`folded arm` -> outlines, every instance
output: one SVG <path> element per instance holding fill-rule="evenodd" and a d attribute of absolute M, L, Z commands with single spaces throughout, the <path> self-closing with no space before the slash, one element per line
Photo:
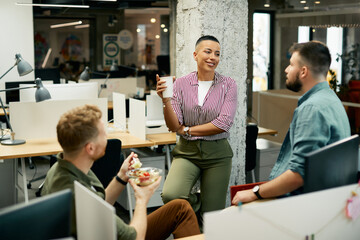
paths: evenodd
<path fill-rule="evenodd" d="M 259 194 L 264 198 L 272 198 L 280 196 L 293 191 L 304 185 L 303 179 L 299 173 L 291 171 L 292 170 L 288 170 L 276 178 L 272 180 L 261 185 L 260 186 Z M 240 202 L 244 203 L 253 201 L 258 199 L 254 193 L 253 193 L 252 189 L 248 189 L 250 190 L 238 191 L 231 202 L 236 205 Z"/>

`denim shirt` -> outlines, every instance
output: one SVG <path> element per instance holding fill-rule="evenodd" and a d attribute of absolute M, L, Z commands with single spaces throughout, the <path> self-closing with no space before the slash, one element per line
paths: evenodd
<path fill-rule="evenodd" d="M 288 170 L 299 173 L 304 179 L 304 171 L 305 163 L 304 154 L 320 148 L 347 137 L 351 135 L 349 121 L 344 108 L 341 102 L 334 92 L 330 88 L 327 82 L 320 82 L 299 98 L 297 109 L 295 109 L 290 127 L 282 145 L 279 155 L 268 180 L 272 180 Z M 301 189 L 289 194 L 297 194 L 301 193 Z"/>

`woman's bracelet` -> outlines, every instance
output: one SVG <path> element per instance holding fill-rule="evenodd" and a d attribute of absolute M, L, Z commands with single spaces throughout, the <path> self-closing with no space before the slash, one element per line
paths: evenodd
<path fill-rule="evenodd" d="M 166 107 L 166 103 L 172 100 L 171 99 L 171 98 L 167 100 L 164 102 L 163 100 L 163 107 L 165 108 Z"/>

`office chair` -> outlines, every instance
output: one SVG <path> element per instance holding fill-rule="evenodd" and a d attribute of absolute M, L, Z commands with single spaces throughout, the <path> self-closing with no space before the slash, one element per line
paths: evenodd
<path fill-rule="evenodd" d="M 124 158 L 121 151 L 121 147 L 122 143 L 119 139 L 108 139 L 107 144 L 107 145 L 104 156 L 96 161 L 94 163 L 91 169 L 95 174 L 103 185 L 105 189 L 111 181 L 118 172 L 124 160 Z"/>
<path fill-rule="evenodd" d="M 257 151 L 256 142 L 258 134 L 258 128 L 257 124 L 249 123 L 246 128 L 246 145 L 245 164 L 245 168 L 246 172 L 251 172 L 251 182 L 255 182 L 255 172 L 254 170 L 256 166 L 256 155 Z"/>

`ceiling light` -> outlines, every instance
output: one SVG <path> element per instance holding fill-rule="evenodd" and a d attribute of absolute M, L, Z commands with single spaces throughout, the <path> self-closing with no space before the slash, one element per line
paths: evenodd
<path fill-rule="evenodd" d="M 58 28 L 70 26 L 78 25 L 82 24 L 82 21 L 75 21 L 77 22 L 72 22 L 59 24 L 51 25 L 50 28 Z"/>
<path fill-rule="evenodd" d="M 163 29 L 164 32 L 168 32 L 168 29 L 166 28 Z"/>
<path fill-rule="evenodd" d="M 88 24 L 84 24 L 80 25 L 76 25 L 75 27 L 76 29 L 85 28 L 89 28 L 90 25 Z"/>
<path fill-rule="evenodd" d="M 16 5 L 23 6 L 31 6 L 48 7 L 58 7 L 63 8 L 61 7 L 74 8 L 89 8 L 89 5 L 72 5 L 56 4 L 44 4 L 28 3 L 15 3 Z"/>
<path fill-rule="evenodd" d="M 320 4 L 320 1 L 316 1 L 313 3 L 317 4 Z"/>
<path fill-rule="evenodd" d="M 270 0 L 266 0 L 264 6 L 265 7 L 267 8 L 270 7 Z"/>
<path fill-rule="evenodd" d="M 137 28 L 136 30 L 137 32 L 141 32 L 141 29 Z"/>
<path fill-rule="evenodd" d="M 307 10 L 309 9 L 309 6 L 304 6 L 304 9 Z"/>
<path fill-rule="evenodd" d="M 156 21 L 156 19 L 155 18 L 151 18 L 150 21 L 151 23 L 155 23 Z"/>
<path fill-rule="evenodd" d="M 165 24 L 161 24 L 161 26 L 160 24 L 161 28 L 165 28 Z"/>
<path fill-rule="evenodd" d="M 49 48 L 45 57 L 43 64 L 42 63 L 42 68 L 46 68 L 45 67 L 48 61 L 50 55 L 52 51 L 52 48 Z"/>
<path fill-rule="evenodd" d="M 156 35 L 155 38 L 158 39 L 161 37 L 158 35 Z"/>
<path fill-rule="evenodd" d="M 306 2 L 307 1 L 304 0 L 300 1 L 300 3 L 305 4 Z"/>

